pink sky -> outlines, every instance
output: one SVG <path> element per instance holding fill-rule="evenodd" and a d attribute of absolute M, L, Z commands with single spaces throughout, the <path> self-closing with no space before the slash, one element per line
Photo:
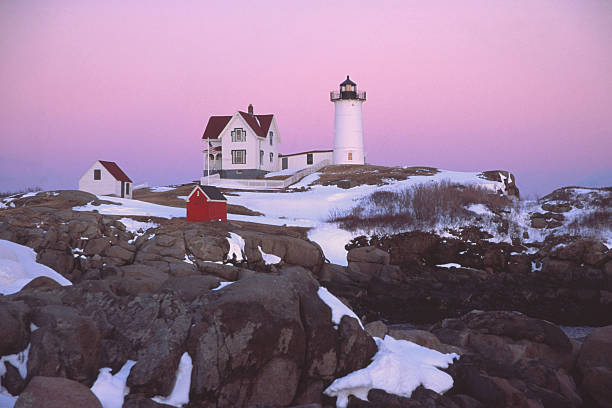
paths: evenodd
<path fill-rule="evenodd" d="M 168 1 L 7 1 L 0 3 L 0 191 L 38 185 L 44 188 L 76 188 L 78 179 L 95 159 L 117 161 L 136 183 L 162 184 L 190 182 L 202 174 L 201 135 L 209 115 L 227 115 L 252 103 L 256 113 L 275 113 L 281 134 L 283 153 L 333 147 L 333 107 L 328 94 L 348 75 L 369 95 L 364 107 L 364 140 L 369 163 L 388 165 L 426 165 L 455 170 L 475 171 L 501 168 L 515 172 L 522 192 L 544 194 L 561 185 L 612 185 L 612 4 L 609 0 L 407 1 L 348 2 L 236 1 L 232 2 Z"/>

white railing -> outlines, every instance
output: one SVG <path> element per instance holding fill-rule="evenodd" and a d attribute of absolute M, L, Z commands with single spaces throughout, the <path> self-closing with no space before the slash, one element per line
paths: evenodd
<path fill-rule="evenodd" d="M 285 188 L 296 183 L 305 177 L 317 171 L 326 166 L 331 164 L 331 160 L 324 160 L 297 172 L 289 178 L 281 180 L 251 179 L 221 179 L 219 174 L 210 175 L 210 179 L 205 176 L 201 178 L 201 183 L 206 184 L 216 185 L 223 188 L 226 183 L 227 187 L 231 187 L 230 184 L 239 185 L 244 187 L 267 188 Z"/>
<path fill-rule="evenodd" d="M 303 178 L 321 169 L 322 168 L 331 164 L 331 161 L 327 159 L 320 162 L 304 169 L 296 173 L 292 176 L 287 179 L 281 180 L 285 182 L 284 188 L 291 185 L 294 184 Z"/>

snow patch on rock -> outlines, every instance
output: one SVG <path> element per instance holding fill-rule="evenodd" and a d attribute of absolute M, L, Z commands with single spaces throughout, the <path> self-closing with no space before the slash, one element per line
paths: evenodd
<path fill-rule="evenodd" d="M 119 371 L 114 375 L 111 374 L 112 369 L 107 367 L 99 369 L 99 374 L 91 389 L 91 390 L 99 400 L 104 408 L 122 408 L 125 396 L 129 394 L 129 387 L 127 387 L 126 382 L 132 367 L 137 363 L 132 360 L 128 360 Z"/>
<path fill-rule="evenodd" d="M 236 261 L 240 262 L 244 260 L 243 253 L 244 255 L 244 250 L 245 242 L 243 238 L 239 235 L 229 231 L 230 237 L 227 237 L 227 240 L 230 246 L 230 248 L 226 258 L 227 260 L 231 260 L 235 257 Z"/>
<path fill-rule="evenodd" d="M 71 282 L 52 269 L 36 262 L 36 254 L 33 249 L 15 243 L 10 241 L 0 240 L 0 294 L 8 295 L 19 291 L 32 280 L 40 276 L 45 276 L 54 280 L 64 286 L 71 285 Z"/>
<path fill-rule="evenodd" d="M 363 400 L 367 400 L 367 395 L 370 389 L 381 389 L 389 393 L 409 398 L 414 390 L 420 385 L 439 393 L 444 393 L 453 387 L 453 377 L 437 368 L 447 368 L 459 356 L 455 353 L 445 354 L 416 344 L 405 340 L 398 340 L 386 335 L 384 339 L 374 338 L 378 347 L 378 351 L 369 366 L 351 373 L 344 377 L 335 380 L 323 393 L 333 397 L 337 397 L 337 408 L 345 408 L 348 403 L 348 396 L 353 395 Z"/>
<path fill-rule="evenodd" d="M 265 265 L 274 265 L 280 263 L 282 259 L 279 257 L 273 254 L 268 254 L 263 251 L 260 245 L 258 248 L 260 252 Z"/>
<path fill-rule="evenodd" d="M 355 318 L 363 329 L 364 327 L 362 323 L 355 313 L 348 307 L 332 294 L 324 287 L 319 287 L 317 294 L 325 304 L 329 306 L 332 312 L 332 322 L 337 326 L 340 322 L 343 316 L 347 315 L 347 316 Z"/>
<path fill-rule="evenodd" d="M 171 392 L 167 397 L 157 396 L 153 397 L 152 400 L 159 403 L 173 406 L 179 408 L 185 404 L 189 403 L 189 393 L 191 382 L 191 375 L 193 367 L 192 360 L 188 353 L 186 352 L 181 356 L 173 388 Z"/>

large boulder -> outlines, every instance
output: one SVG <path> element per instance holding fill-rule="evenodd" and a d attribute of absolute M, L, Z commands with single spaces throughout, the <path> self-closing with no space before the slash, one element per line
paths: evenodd
<path fill-rule="evenodd" d="M 581 387 L 584 392 L 593 400 L 597 402 L 601 407 L 612 407 L 612 326 L 608 326 L 594 329 L 586 338 L 581 348 L 577 363 L 582 378 Z"/>
<path fill-rule="evenodd" d="M 34 376 L 26 388 L 16 401 L 14 408 L 49 408 L 68 407 L 91 408 L 102 408 L 102 405 L 95 395 L 84 385 L 69 379 L 56 377 Z"/>
<path fill-rule="evenodd" d="M 468 395 L 485 406 L 508 407 L 529 407 L 533 406 L 556 407 L 582 407 L 582 399 L 578 394 L 574 382 L 568 373 L 574 369 L 575 353 L 572 344 L 560 328 L 546 321 L 530 318 L 517 312 L 485 312 L 475 311 L 454 319 L 447 319 L 433 326 L 432 331 L 443 344 L 449 344 L 461 348 L 463 352 L 461 358 L 450 369 L 455 381 L 454 392 Z"/>
<path fill-rule="evenodd" d="M 29 329 L 28 324 L 30 309 L 24 302 L 11 302 L 5 301 L 0 298 L 0 333 L 3 333 L 0 337 L 0 356 L 15 354 L 25 349 L 29 341 Z"/>
<path fill-rule="evenodd" d="M 27 366 L 29 377 L 37 376 L 64 377 L 89 384 L 94 382 L 99 367 L 101 335 L 95 324 L 90 318 L 81 316 L 77 310 L 68 306 L 50 305 L 42 307 L 32 315 L 32 321 L 40 328 L 31 334 L 31 347 Z"/>
<path fill-rule="evenodd" d="M 375 345 L 354 319 L 344 318 L 338 331 L 333 329 L 330 310 L 317 295 L 318 284 L 305 269 L 295 267 L 282 270 L 280 275 L 257 274 L 239 281 L 207 296 L 198 310 L 187 343 L 187 349 L 193 360 L 193 367 L 190 397 L 201 405 L 214 404 L 219 407 L 272 406 L 287 406 L 294 402 L 303 404 L 320 402 L 321 392 L 335 378 L 345 371 L 365 367 L 374 353 Z"/>

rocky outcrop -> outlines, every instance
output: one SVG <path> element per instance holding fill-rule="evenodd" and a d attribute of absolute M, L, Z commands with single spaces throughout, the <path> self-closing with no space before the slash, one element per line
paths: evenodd
<path fill-rule="evenodd" d="M 28 375 L 24 383 L 18 384 L 19 375 L 11 365 L 1 382 L 17 394 L 27 385 L 22 398 L 24 402 L 32 400 L 30 386 L 38 386 L 38 379 L 52 377 L 87 388 L 92 385 L 101 366 L 118 370 L 128 360 L 136 361 L 127 379 L 131 394 L 127 400 L 132 406 L 148 406 L 151 396 L 170 394 L 179 362 L 185 351 L 191 356 L 193 364 L 190 398 L 194 407 L 212 404 L 220 407 L 275 406 L 321 403 L 322 391 L 335 379 L 367 365 L 376 351 L 375 343 L 353 318 L 345 316 L 336 329 L 332 323 L 330 308 L 317 296 L 318 284 L 309 271 L 299 267 L 286 267 L 277 272 L 245 274 L 239 281 L 217 291 L 210 290 L 219 284 L 220 278 L 200 275 L 169 277 L 154 291 L 126 291 L 121 279 L 86 280 L 72 286 L 22 291 L 2 299 L 1 307 L 7 317 L 5 324 L 15 334 L 6 351 L 20 351 L 29 343 Z"/>
<path fill-rule="evenodd" d="M 367 322 L 382 319 L 392 323 L 429 323 L 475 310 L 516 310 L 537 317 L 568 325 L 598 325 L 612 323 L 612 273 L 611 252 L 599 242 L 591 239 L 571 238 L 551 239 L 532 249 L 516 244 L 488 242 L 473 234 L 465 239 L 442 238 L 430 233 L 412 232 L 390 236 L 366 238 L 360 237 L 349 243 L 348 267 L 323 266 L 319 278 L 337 293 L 349 300 L 360 316 L 365 316 Z M 376 254 L 364 261 L 365 254 Z"/>

